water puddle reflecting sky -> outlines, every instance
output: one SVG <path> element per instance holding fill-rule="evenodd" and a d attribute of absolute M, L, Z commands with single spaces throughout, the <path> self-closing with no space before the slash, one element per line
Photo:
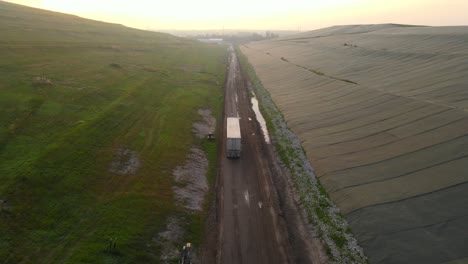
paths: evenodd
<path fill-rule="evenodd" d="M 259 105 L 258 101 L 254 95 L 251 99 L 252 104 L 252 108 L 256 116 L 256 118 L 260 125 L 263 132 L 265 142 L 268 144 L 270 144 L 270 139 L 268 131 L 265 120 L 259 109 Z"/>

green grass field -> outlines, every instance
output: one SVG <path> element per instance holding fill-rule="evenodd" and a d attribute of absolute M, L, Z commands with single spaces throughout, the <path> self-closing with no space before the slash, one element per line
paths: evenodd
<path fill-rule="evenodd" d="M 159 263 L 160 246 L 154 238 L 165 229 L 165 220 L 172 215 L 181 215 L 188 220 L 185 227 L 187 239 L 201 240 L 204 213 L 190 214 L 174 204 L 172 188 L 173 183 L 172 170 L 182 163 L 191 146 L 196 143 L 203 149 L 215 153 L 212 146 L 195 138 L 192 132 L 192 123 L 201 118 L 196 111 L 201 108 L 212 108 L 218 117 L 222 102 L 222 85 L 224 78 L 225 48 L 186 40 L 163 34 L 148 32 L 0 2 L 0 201 L 0 263 Z M 110 169 L 122 148 L 135 152 L 140 162 L 135 173 L 120 174 Z M 108 251 L 109 239 L 117 237 L 116 251 Z M 212 153 L 208 155 L 213 163 L 216 158 Z"/>

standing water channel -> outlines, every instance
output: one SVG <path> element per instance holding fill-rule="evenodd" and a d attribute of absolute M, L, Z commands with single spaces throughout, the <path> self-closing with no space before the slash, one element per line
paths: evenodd
<path fill-rule="evenodd" d="M 264 139 L 267 144 L 270 144 L 270 139 L 268 131 L 265 120 L 259 109 L 259 104 L 257 99 L 254 93 L 252 91 L 253 96 L 251 99 L 252 104 L 252 108 L 256 116 L 256 118 L 260 125 L 263 133 Z"/>

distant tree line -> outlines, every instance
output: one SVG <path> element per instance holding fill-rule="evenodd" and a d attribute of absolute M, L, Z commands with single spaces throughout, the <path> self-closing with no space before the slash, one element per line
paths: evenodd
<path fill-rule="evenodd" d="M 266 31 L 264 35 L 255 32 L 249 33 L 241 33 L 225 35 L 221 34 L 211 34 L 197 35 L 192 38 L 199 39 L 222 39 L 227 42 L 237 43 L 239 44 L 251 42 L 272 39 L 277 38 L 280 36 L 270 31 Z"/>

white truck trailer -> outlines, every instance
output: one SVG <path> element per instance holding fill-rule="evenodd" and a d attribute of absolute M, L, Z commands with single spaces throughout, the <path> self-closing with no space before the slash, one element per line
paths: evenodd
<path fill-rule="evenodd" d="M 233 117 L 228 117 L 226 122 L 227 126 L 226 150 L 226 156 L 229 158 L 240 158 L 241 146 L 241 136 L 239 118 Z"/>

